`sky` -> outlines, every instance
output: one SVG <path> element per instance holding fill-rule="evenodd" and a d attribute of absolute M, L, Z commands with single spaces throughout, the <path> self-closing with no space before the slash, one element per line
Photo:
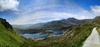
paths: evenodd
<path fill-rule="evenodd" d="M 0 17 L 6 19 L 10 24 L 15 25 L 31 24 L 33 24 L 45 22 L 56 20 L 66 19 L 70 17 L 73 17 L 79 19 L 91 19 L 95 17 L 100 15 L 100 0 L 0 0 Z"/>

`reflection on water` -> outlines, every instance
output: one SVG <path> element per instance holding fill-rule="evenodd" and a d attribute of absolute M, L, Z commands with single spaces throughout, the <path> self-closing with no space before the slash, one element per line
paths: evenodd
<path fill-rule="evenodd" d="M 60 35 L 64 33 L 59 30 L 52 30 L 51 32 L 55 33 L 53 34 L 56 35 Z"/>
<path fill-rule="evenodd" d="M 21 36 L 28 38 L 46 38 L 50 36 L 51 34 L 43 34 L 39 33 L 35 33 L 33 34 L 21 34 Z M 56 35 L 54 36 L 59 35 L 63 34 L 64 33 L 58 30 L 52 30 L 50 31 L 54 33 L 52 35 Z"/>
<path fill-rule="evenodd" d="M 27 38 L 46 38 L 50 35 L 48 34 L 42 34 L 41 36 L 41 33 L 36 33 L 32 34 L 23 34 L 21 35 Z"/>

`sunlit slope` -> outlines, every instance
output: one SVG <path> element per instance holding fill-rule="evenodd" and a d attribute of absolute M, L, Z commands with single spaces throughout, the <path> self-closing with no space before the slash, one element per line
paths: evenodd
<path fill-rule="evenodd" d="M 25 41 L 27 40 L 21 37 L 17 34 L 16 34 L 11 25 L 7 22 L 6 21 L 5 19 L 1 19 L 0 17 L 0 47 L 30 47 L 30 46 L 29 42 Z"/>

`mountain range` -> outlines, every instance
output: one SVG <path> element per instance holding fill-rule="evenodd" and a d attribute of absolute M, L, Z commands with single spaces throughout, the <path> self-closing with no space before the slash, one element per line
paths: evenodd
<path fill-rule="evenodd" d="M 57 24 L 60 25 L 60 23 L 61 23 L 61 25 L 62 25 L 62 23 L 64 24 L 64 23 L 69 23 L 69 22 L 73 21 L 74 24 L 70 24 L 70 25 L 73 25 L 66 29 L 66 28 L 64 30 L 61 31 L 64 32 L 61 36 L 52 36 L 52 37 L 49 37 L 43 40 L 45 40 L 35 41 L 30 38 L 30 39 L 27 39 L 21 36 L 17 32 L 19 31 L 15 30 L 15 28 L 12 27 L 5 19 L 0 18 L 0 47 L 82 47 L 83 44 L 84 42 L 87 38 L 91 34 L 92 30 L 94 27 L 97 27 L 97 31 L 98 31 L 98 33 L 100 34 L 100 20 L 99 20 L 100 19 L 100 16 L 96 17 L 94 19 L 89 19 L 84 22 L 79 22 L 78 23 L 72 20 L 70 21 L 68 19 L 64 21 L 64 23 L 63 22 L 57 22 L 62 20 L 58 20 L 58 21 L 51 21 L 51 22 L 48 22 L 46 24 L 43 24 L 43 25 L 46 25 L 48 27 L 47 24 L 51 26 L 53 23 L 56 23 L 53 25 Z M 60 29 L 53 26 L 55 28 L 51 28 L 51 27 L 45 29 L 45 28 L 42 28 L 42 29 L 48 30 L 48 29 Z M 68 26 L 57 26 L 57 27 L 61 27 L 62 28 L 62 27 L 68 27 Z M 30 29 L 35 29 L 36 28 L 30 27 Z M 69 22 L 65 22 L 66 21 L 68 20 Z M 81 21 L 84 21 L 84 20 L 81 20 Z M 73 19 L 72 17 L 71 19 Z M 37 30 L 41 28 L 39 28 Z M 75 20 L 75 19 L 74 19 Z M 80 21 L 80 20 L 79 21 Z M 52 23 L 52 24 L 51 24 Z M 58 23 L 59 23 L 59 24 Z M 66 24 L 65 25 L 66 25 Z M 33 26 L 33 25 L 32 25 Z M 25 29 L 24 29 L 25 30 Z M 27 30 L 27 29 L 26 30 Z"/>
<path fill-rule="evenodd" d="M 66 27 L 72 25 L 78 25 L 84 23 L 85 23 L 91 20 L 92 19 L 86 19 L 80 20 L 73 18 L 67 18 L 69 19 L 64 19 L 60 20 L 52 21 L 44 23 L 31 24 L 21 25 L 13 25 L 14 28 L 25 29 L 34 29 L 47 28 L 58 28 L 59 27 L 59 28 L 64 27 Z M 58 27 L 57 27 L 57 26 L 58 26 Z"/>
<path fill-rule="evenodd" d="M 33 33 L 37 31 L 38 32 L 44 31 L 47 30 L 60 29 L 67 29 L 69 27 L 82 24 L 87 22 L 93 19 L 86 19 L 80 20 L 73 18 L 67 18 L 69 19 L 64 19 L 60 20 L 52 21 L 45 23 L 39 23 L 32 25 L 34 24 L 21 25 L 13 25 L 14 29 L 15 27 L 16 29 L 17 30 L 21 33 Z"/>

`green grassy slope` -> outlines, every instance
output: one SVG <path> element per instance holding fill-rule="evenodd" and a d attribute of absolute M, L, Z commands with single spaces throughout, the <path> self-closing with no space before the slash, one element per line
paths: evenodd
<path fill-rule="evenodd" d="M 93 28 L 94 28 L 94 26 L 88 25 L 84 24 L 86 25 L 79 26 L 75 26 L 69 29 L 70 30 L 65 30 L 63 35 L 61 36 L 54 37 L 50 37 L 42 41 L 38 41 L 38 44 L 41 44 L 38 46 L 43 47 L 81 47 L 83 43 L 86 39 L 91 33 Z"/>
<path fill-rule="evenodd" d="M 100 35 L 100 16 L 96 17 L 93 21 L 90 21 L 97 26 L 97 30 L 99 33 Z"/>
<path fill-rule="evenodd" d="M 33 43 L 28 41 L 27 40 L 15 33 L 15 32 L 11 27 L 11 26 L 8 22 L 7 23 L 5 19 L 1 19 L 0 17 L 0 47 L 29 47 L 34 46 L 30 43 Z"/>

